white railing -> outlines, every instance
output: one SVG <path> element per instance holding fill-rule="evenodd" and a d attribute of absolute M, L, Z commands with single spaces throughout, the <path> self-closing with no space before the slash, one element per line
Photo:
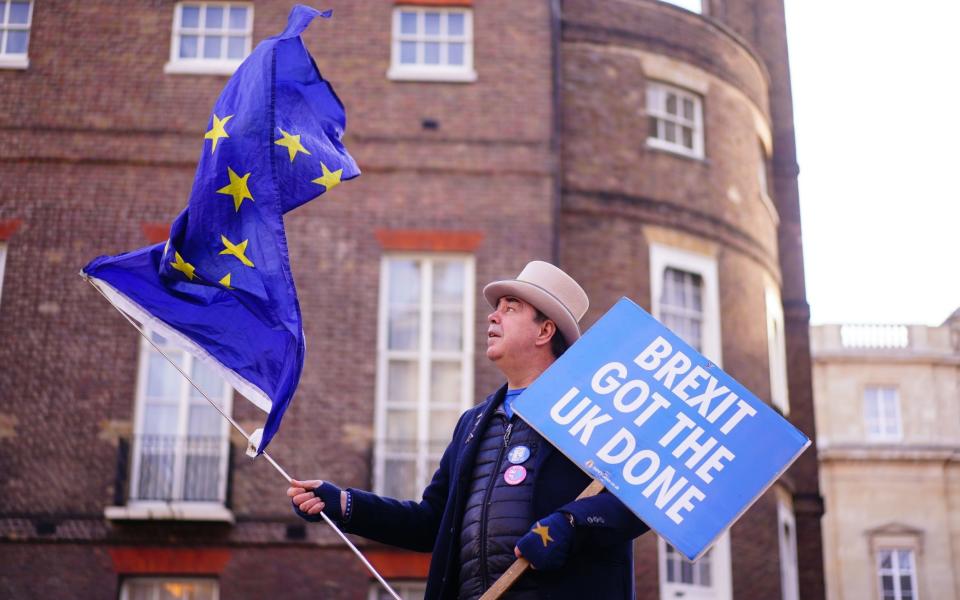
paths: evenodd
<path fill-rule="evenodd" d="M 910 341 L 909 328 L 905 325 L 879 324 L 845 324 L 840 327 L 841 345 L 846 348 L 885 349 L 895 349 L 908 348 Z"/>

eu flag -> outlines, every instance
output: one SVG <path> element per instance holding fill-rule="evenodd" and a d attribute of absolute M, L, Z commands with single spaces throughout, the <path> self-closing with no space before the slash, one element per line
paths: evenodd
<path fill-rule="evenodd" d="M 361 173 L 341 141 L 346 122 L 344 108 L 329 83 L 323 79 L 300 36 L 314 17 L 331 15 L 298 5 L 291 11 L 285 31 L 260 43 L 230 78 L 212 110 L 187 208 L 174 219 L 168 241 L 116 256 L 100 256 L 83 268 L 83 274 L 93 280 L 116 306 L 213 366 L 239 391 L 268 414 L 258 452 L 262 452 L 275 433 L 300 379 L 305 351 L 301 313 L 290 268 L 283 214 Z"/>

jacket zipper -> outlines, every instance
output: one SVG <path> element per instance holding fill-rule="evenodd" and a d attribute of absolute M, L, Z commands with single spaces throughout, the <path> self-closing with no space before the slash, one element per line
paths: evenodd
<path fill-rule="evenodd" d="M 508 423 L 503 436 L 504 443 L 499 450 L 492 476 L 488 484 L 481 509 L 480 552 L 481 569 L 483 585 L 484 590 L 488 589 L 491 584 L 489 581 L 489 574 L 487 564 L 487 545 L 486 541 L 487 519 L 487 509 L 490 497 L 498 476 L 504 452 L 508 446 L 512 428 L 512 423 Z"/>

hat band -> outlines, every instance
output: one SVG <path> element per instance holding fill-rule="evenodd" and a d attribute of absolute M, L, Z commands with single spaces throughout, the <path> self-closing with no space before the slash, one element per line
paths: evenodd
<path fill-rule="evenodd" d="M 542 291 L 555 300 L 564 310 L 573 321 L 579 332 L 579 326 L 578 319 L 573 314 L 571 310 L 567 307 L 565 303 L 548 290 L 532 282 L 519 279 L 515 281 L 530 285 Z"/>

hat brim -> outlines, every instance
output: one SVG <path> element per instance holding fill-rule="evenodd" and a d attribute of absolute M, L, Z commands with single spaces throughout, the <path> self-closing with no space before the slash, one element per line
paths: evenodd
<path fill-rule="evenodd" d="M 496 308 L 499 299 L 505 296 L 514 296 L 529 303 L 556 323 L 559 330 L 563 335 L 568 346 L 581 337 L 581 333 L 577 321 L 566 307 L 552 294 L 539 286 L 524 281 L 512 280 L 505 280 L 488 283 L 483 290 L 483 295 L 492 308 Z"/>

